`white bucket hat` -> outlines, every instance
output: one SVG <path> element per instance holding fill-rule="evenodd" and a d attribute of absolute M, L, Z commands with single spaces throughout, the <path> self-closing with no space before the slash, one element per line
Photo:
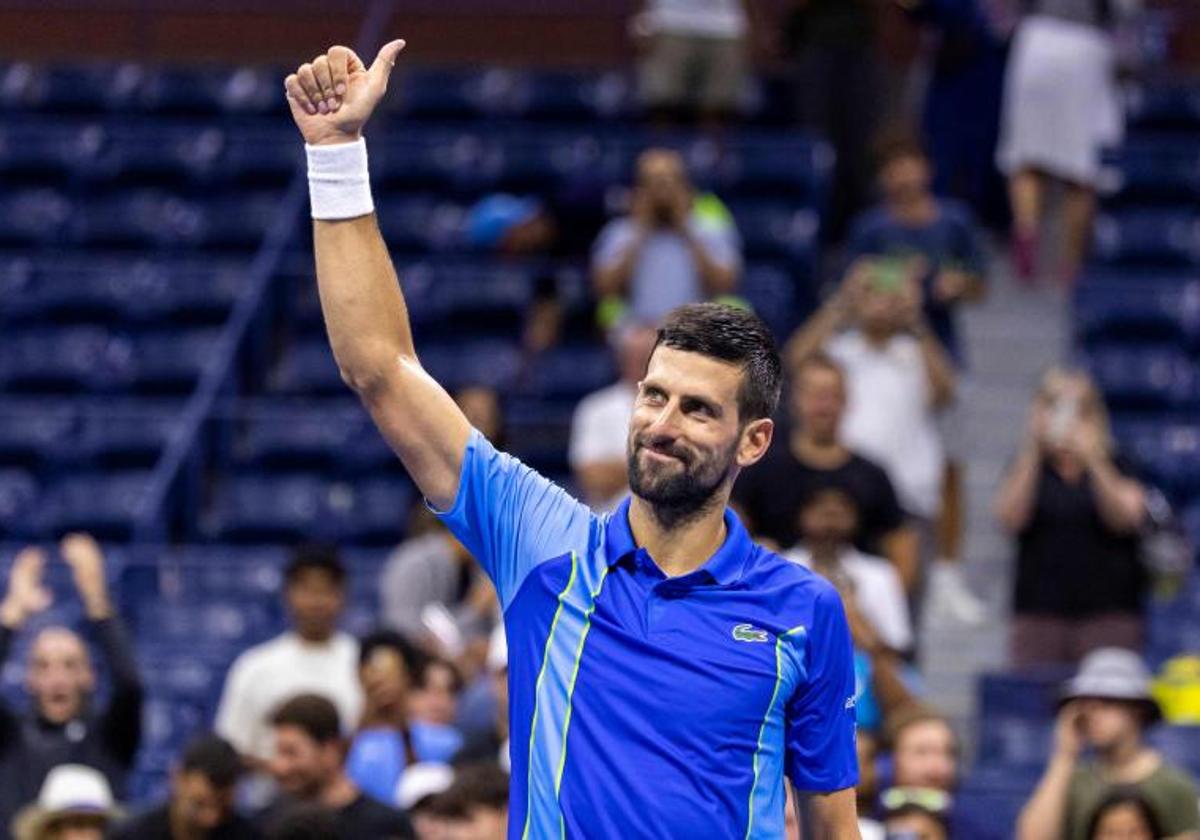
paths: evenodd
<path fill-rule="evenodd" d="M 1148 713 L 1148 722 L 1153 723 L 1161 719 L 1161 711 L 1151 692 L 1151 676 L 1141 657 L 1135 652 L 1120 648 L 1110 647 L 1093 650 L 1082 660 L 1078 674 L 1065 684 L 1060 703 L 1081 699 L 1099 699 L 1129 702 L 1142 705 Z"/>
<path fill-rule="evenodd" d="M 12 829 L 17 840 L 40 840 L 49 825 L 62 818 L 72 816 L 95 816 L 103 818 L 108 823 L 118 819 L 122 812 L 117 808 L 109 785 L 104 775 L 93 768 L 76 764 L 64 764 L 53 768 L 46 777 L 36 802 L 22 809 L 14 819 Z"/>

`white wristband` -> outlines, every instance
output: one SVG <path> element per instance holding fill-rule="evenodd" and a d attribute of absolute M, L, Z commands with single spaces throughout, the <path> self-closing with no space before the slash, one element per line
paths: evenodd
<path fill-rule="evenodd" d="M 305 144 L 312 218 L 316 220 L 343 220 L 367 215 L 375 211 L 370 189 L 366 145 L 363 137 L 351 143 L 315 146 Z"/>

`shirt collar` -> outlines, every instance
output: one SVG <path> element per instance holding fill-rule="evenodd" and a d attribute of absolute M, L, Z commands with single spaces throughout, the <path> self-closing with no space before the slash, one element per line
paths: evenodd
<path fill-rule="evenodd" d="M 706 572 L 720 585 L 729 585 L 741 579 L 754 546 L 747 531 L 734 511 L 727 507 L 724 516 L 727 534 L 720 548 L 694 574 Z M 632 497 L 627 497 L 609 517 L 605 533 L 605 552 L 607 565 L 611 568 L 638 550 L 629 523 L 629 513 Z"/>

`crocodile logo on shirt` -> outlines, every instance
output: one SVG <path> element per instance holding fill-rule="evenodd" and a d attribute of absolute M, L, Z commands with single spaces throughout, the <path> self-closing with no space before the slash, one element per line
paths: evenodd
<path fill-rule="evenodd" d="M 737 641 L 753 643 L 758 642 L 764 643 L 769 641 L 769 639 L 767 631 L 757 628 L 752 625 L 747 623 L 743 623 L 734 626 L 732 630 L 732 638 Z"/>

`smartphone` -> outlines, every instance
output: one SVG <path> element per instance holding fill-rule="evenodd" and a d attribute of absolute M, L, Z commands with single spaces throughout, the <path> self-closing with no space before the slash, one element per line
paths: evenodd
<path fill-rule="evenodd" d="M 896 294 L 900 293 L 904 288 L 908 275 L 907 263 L 903 260 L 891 258 L 875 260 L 870 276 L 870 282 L 874 289 L 881 292 Z"/>
<path fill-rule="evenodd" d="M 1054 401 L 1047 427 L 1047 436 L 1051 443 L 1060 444 L 1065 442 L 1077 423 L 1079 406 L 1077 397 L 1070 395 L 1063 395 Z"/>

